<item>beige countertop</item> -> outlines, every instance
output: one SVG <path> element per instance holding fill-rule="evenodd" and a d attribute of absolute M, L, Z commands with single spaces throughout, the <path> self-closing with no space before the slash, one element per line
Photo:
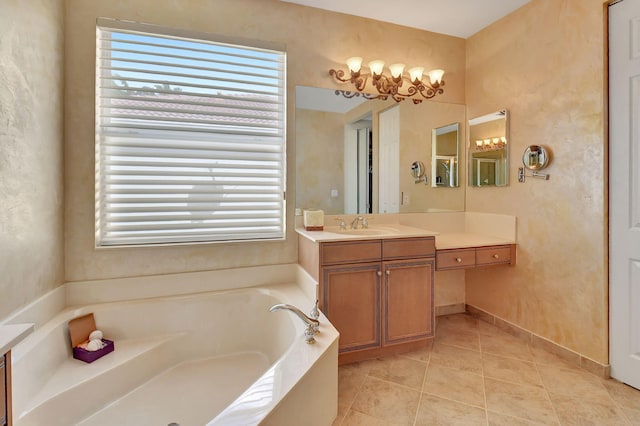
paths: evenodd
<path fill-rule="evenodd" d="M 434 231 L 415 227 L 396 224 L 385 224 L 368 227 L 368 229 L 347 230 L 340 230 L 337 226 L 325 227 L 323 231 L 308 231 L 303 228 L 297 228 L 296 232 L 300 235 L 314 242 L 329 242 L 359 240 L 386 239 L 419 237 L 434 236 L 437 249 L 442 250 L 447 249 L 490 246 L 495 245 L 514 244 L 515 241 L 503 238 L 482 234 L 461 232 L 459 233 L 441 233 Z"/>
<path fill-rule="evenodd" d="M 441 233 L 436 238 L 436 249 L 438 250 L 462 248 L 476 247 L 500 245 L 515 244 L 515 241 L 493 236 L 471 233 Z"/>
<path fill-rule="evenodd" d="M 27 336 L 34 331 L 34 324 L 11 324 L 9 325 L 0 325 L 0 356 L 6 353 Z"/>
<path fill-rule="evenodd" d="M 361 240 L 384 239 L 437 236 L 438 233 L 430 230 L 397 224 L 384 224 L 372 226 L 366 229 L 359 229 L 353 230 L 348 228 L 344 230 L 340 230 L 338 226 L 325 226 L 323 231 L 308 231 L 303 228 L 296 228 L 297 233 L 314 242 L 327 242 L 338 241 Z"/>

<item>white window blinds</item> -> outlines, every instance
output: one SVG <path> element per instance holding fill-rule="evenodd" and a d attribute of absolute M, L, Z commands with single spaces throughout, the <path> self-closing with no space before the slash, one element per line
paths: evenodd
<path fill-rule="evenodd" d="M 160 33 L 152 26 L 100 19 L 97 28 L 96 93 L 96 245 L 102 246 L 272 239 L 284 239 L 285 141 L 285 54 L 281 51 L 235 45 L 179 35 L 173 30 Z"/>

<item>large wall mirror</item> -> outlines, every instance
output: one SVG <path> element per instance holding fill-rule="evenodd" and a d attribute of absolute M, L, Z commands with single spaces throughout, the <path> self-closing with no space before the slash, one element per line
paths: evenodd
<path fill-rule="evenodd" d="M 490 186 L 508 186 L 508 174 L 509 154 L 508 131 L 509 127 L 507 110 L 499 110 L 499 111 L 469 120 L 469 185 L 485 187 Z"/>
<path fill-rule="evenodd" d="M 426 168 L 424 177 L 416 179 L 412 167 L 415 162 L 433 165 L 432 130 L 465 121 L 465 105 L 426 101 L 416 105 L 409 100 L 398 103 L 392 100 L 368 100 L 358 97 L 349 99 L 335 94 L 335 90 L 298 86 L 296 90 L 296 207 L 322 209 L 328 214 L 437 212 L 442 211 L 463 211 L 465 201 L 464 186 L 455 186 L 444 189 L 444 185 L 431 186 L 434 176 L 430 167 Z M 441 180 L 451 175 L 442 174 Z"/>

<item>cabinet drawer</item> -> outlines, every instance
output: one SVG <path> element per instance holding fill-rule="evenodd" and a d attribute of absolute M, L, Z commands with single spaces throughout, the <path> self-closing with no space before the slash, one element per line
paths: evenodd
<path fill-rule="evenodd" d="M 471 249 L 466 249 L 444 250 L 438 251 L 436 261 L 438 270 L 455 269 L 467 268 L 474 267 L 476 263 L 476 248 L 469 248 Z"/>
<path fill-rule="evenodd" d="M 321 265 L 341 264 L 378 261 L 381 259 L 381 243 L 379 239 L 372 241 L 362 241 L 346 242 L 324 243 L 321 246 L 320 261 Z"/>
<path fill-rule="evenodd" d="M 435 255 L 435 237 L 427 237 L 425 238 L 415 238 L 393 239 L 388 239 L 382 240 L 382 255 L 383 259 L 401 259 L 416 258 L 431 257 Z"/>
<path fill-rule="evenodd" d="M 500 246 L 480 248 L 476 248 L 476 262 L 477 266 L 499 264 L 507 264 L 511 263 L 512 259 L 512 246 L 508 245 Z"/>

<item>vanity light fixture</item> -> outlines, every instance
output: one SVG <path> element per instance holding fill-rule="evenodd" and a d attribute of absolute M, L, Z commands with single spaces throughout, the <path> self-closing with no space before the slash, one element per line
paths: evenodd
<path fill-rule="evenodd" d="M 424 67 L 414 67 L 407 70 L 408 76 L 404 74 L 405 64 L 389 64 L 389 75 L 384 75 L 384 60 L 375 60 L 368 63 L 369 72 L 362 72 L 362 57 L 352 57 L 346 60 L 349 76 L 345 77 L 346 71 L 330 69 L 328 73 L 340 82 L 349 82 L 353 84 L 355 91 L 347 91 L 337 90 L 335 94 L 341 94 L 346 97 L 362 96 L 367 99 L 378 99 L 385 100 L 390 97 L 398 102 L 410 97 L 415 105 L 423 102 L 419 97 L 413 98 L 413 96 L 420 95 L 426 100 L 444 92 L 442 87 L 444 83 L 443 78 L 444 70 L 436 69 L 426 73 L 427 78 L 423 79 Z M 378 93 L 376 94 L 364 93 L 369 79 Z"/>
<path fill-rule="evenodd" d="M 507 144 L 507 140 L 505 136 L 497 137 L 489 138 L 482 140 L 476 140 L 476 149 L 479 151 L 489 151 L 496 150 L 504 148 Z"/>

